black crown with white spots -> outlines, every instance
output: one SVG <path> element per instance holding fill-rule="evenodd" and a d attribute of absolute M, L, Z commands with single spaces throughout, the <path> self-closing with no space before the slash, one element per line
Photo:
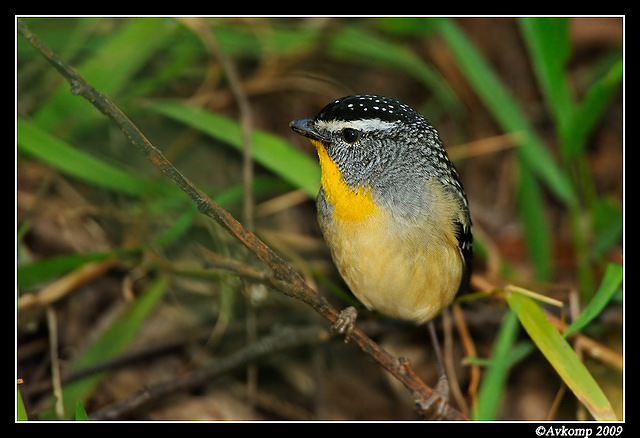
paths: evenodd
<path fill-rule="evenodd" d="M 409 106 L 395 99 L 377 95 L 351 95 L 333 101 L 327 105 L 317 114 L 316 119 L 323 120 L 341 120 L 372 119 L 376 118 L 385 121 L 402 121 L 410 123 L 415 122 L 423 117 Z"/>

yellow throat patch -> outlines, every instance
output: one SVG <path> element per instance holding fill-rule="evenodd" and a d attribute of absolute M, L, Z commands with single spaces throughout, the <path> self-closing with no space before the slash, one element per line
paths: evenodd
<path fill-rule="evenodd" d="M 321 182 L 327 201 L 334 206 L 334 216 L 339 219 L 356 222 L 365 219 L 379 210 L 372 198 L 370 188 L 366 187 L 360 187 L 354 191 L 343 181 L 341 173 L 337 166 L 331 159 L 322 143 L 315 140 L 311 140 L 317 151 L 321 168 Z"/>

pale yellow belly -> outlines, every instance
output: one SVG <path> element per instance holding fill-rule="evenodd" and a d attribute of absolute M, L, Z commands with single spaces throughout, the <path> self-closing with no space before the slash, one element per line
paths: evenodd
<path fill-rule="evenodd" d="M 423 323 L 433 318 L 445 307 L 450 304 L 458 290 L 462 274 L 462 261 L 460 253 L 450 236 L 438 235 L 427 236 L 428 230 L 422 229 L 415 229 L 403 232 L 394 232 L 393 227 L 385 226 L 390 222 L 381 214 L 357 223 L 334 223 L 329 227 L 325 227 L 325 237 L 331 249 L 334 261 L 343 278 L 354 294 L 368 309 L 377 311 L 392 317 Z M 428 240 L 431 244 L 425 245 Z"/>

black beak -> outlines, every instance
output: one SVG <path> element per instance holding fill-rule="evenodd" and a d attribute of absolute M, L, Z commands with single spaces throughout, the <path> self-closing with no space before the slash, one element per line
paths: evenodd
<path fill-rule="evenodd" d="M 289 123 L 289 127 L 295 132 L 301 135 L 309 138 L 313 140 L 321 141 L 324 139 L 322 135 L 316 131 L 313 126 L 314 120 L 310 118 L 303 119 L 298 119 L 293 121 Z"/>

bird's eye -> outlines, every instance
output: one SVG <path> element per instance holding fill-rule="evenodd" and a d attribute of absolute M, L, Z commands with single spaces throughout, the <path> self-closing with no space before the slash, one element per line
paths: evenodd
<path fill-rule="evenodd" d="M 342 137 L 344 141 L 350 144 L 351 144 L 357 141 L 360 136 L 360 131 L 352 128 L 344 128 L 341 133 L 342 133 Z"/>

